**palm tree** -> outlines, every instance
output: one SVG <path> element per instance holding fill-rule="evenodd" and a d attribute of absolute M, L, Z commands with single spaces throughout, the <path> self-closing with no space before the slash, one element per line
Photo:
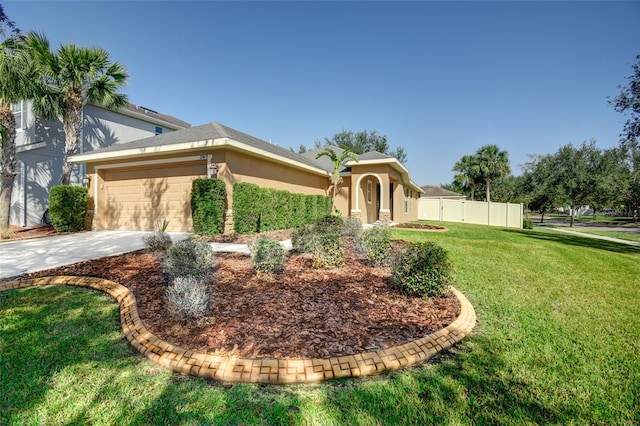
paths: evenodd
<path fill-rule="evenodd" d="M 342 178 L 340 175 L 340 171 L 343 166 L 343 164 L 347 159 L 351 159 L 358 163 L 357 154 L 349 150 L 343 150 L 339 157 L 332 148 L 326 147 L 325 149 L 316 155 L 316 159 L 325 156 L 329 157 L 333 164 L 333 172 L 331 177 L 331 181 L 333 186 L 333 193 L 331 209 L 333 213 L 335 206 L 335 201 L 338 191 L 338 185 L 342 182 Z"/>
<path fill-rule="evenodd" d="M 508 152 L 504 151 L 501 151 L 497 145 L 485 145 L 478 150 L 475 156 L 477 158 L 479 174 L 485 180 L 486 186 L 486 201 L 490 203 L 490 189 L 491 181 L 507 175 L 511 172 L 508 157 Z"/>
<path fill-rule="evenodd" d="M 36 88 L 37 80 L 35 73 L 35 69 L 25 53 L 21 38 L 13 36 L 4 40 L 0 44 L 0 234 L 8 228 L 10 213 L 12 186 L 16 175 L 16 120 L 11 105 L 15 103 L 32 97 Z"/>
<path fill-rule="evenodd" d="M 100 48 L 87 48 L 69 44 L 63 45 L 54 53 L 51 49 L 48 39 L 40 33 L 29 32 L 26 38 L 26 42 L 33 60 L 40 69 L 47 89 L 34 98 L 34 109 L 37 114 L 46 118 L 62 118 L 65 135 L 65 149 L 61 179 L 61 184 L 69 184 L 72 166 L 67 159 L 78 152 L 82 123 L 84 106 L 89 102 L 114 110 L 127 105 L 127 96 L 118 92 L 126 84 L 128 77 L 127 71 L 121 63 L 110 61 L 108 52 Z"/>
<path fill-rule="evenodd" d="M 479 171 L 478 164 L 475 157 L 470 155 L 464 155 L 459 161 L 454 164 L 453 171 L 457 172 L 454 177 L 455 183 L 456 183 L 466 190 L 470 190 L 471 195 L 471 199 L 473 202 L 475 195 L 475 191 L 479 177 Z"/>

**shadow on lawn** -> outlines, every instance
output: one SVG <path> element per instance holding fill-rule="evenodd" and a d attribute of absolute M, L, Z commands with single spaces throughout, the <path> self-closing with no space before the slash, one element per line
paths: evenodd
<path fill-rule="evenodd" d="M 544 232 L 533 230 L 504 229 L 503 232 L 519 234 L 529 238 L 560 243 L 580 247 L 597 249 L 629 254 L 640 254 L 640 247 L 594 238 L 586 237 L 564 233 L 556 231 L 548 231 Z"/>
<path fill-rule="evenodd" d="M 335 381 L 316 385 L 275 386 L 237 385 L 227 387 L 218 383 L 171 373 L 152 364 L 130 348 L 123 337 L 113 339 L 119 329 L 117 308 L 104 309 L 104 300 L 95 301 L 93 292 L 77 289 L 64 294 L 57 288 L 28 289 L 23 293 L 0 293 L 0 301 L 6 306 L 10 301 L 17 310 L 26 309 L 4 327 L 0 350 L 0 424 L 35 423 L 56 419 L 66 423 L 149 424 L 370 424 L 533 423 L 569 423 L 586 413 L 575 413 L 569 402 L 551 405 L 535 399 L 529 383 L 518 378 L 513 365 L 504 357 L 510 348 L 481 334 L 473 335 L 453 352 L 439 356 L 434 362 L 407 370 L 371 378 Z M 72 367 L 72 383 L 59 383 L 59 373 Z"/>

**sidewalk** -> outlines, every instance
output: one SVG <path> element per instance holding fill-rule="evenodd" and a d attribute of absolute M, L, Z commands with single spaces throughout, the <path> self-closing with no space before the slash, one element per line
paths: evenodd
<path fill-rule="evenodd" d="M 593 234 L 585 233 L 569 229 L 554 227 L 548 227 L 542 226 L 541 228 L 567 233 L 577 235 L 584 237 L 597 239 L 624 244 L 637 247 L 640 247 L 640 242 L 625 240 L 612 237 L 602 236 Z"/>

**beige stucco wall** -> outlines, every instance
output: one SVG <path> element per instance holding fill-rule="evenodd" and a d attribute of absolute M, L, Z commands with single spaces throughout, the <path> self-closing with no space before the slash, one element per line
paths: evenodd
<path fill-rule="evenodd" d="M 186 153 L 149 156 L 130 159 L 96 162 L 87 165 L 87 171 L 92 177 L 89 187 L 90 197 L 97 199 L 92 216 L 92 228 L 100 230 L 107 229 L 131 229 L 152 230 L 166 217 L 170 222 L 168 231 L 191 231 L 190 189 L 193 178 L 207 177 L 207 156 L 211 155 L 211 163 L 215 163 L 219 169 L 217 177 L 227 183 L 227 208 L 232 210 L 232 199 L 233 183 L 248 182 L 264 187 L 288 190 L 294 193 L 329 195 L 330 182 L 328 176 L 229 149 L 210 149 Z M 175 162 L 176 159 L 201 157 L 201 161 Z"/>

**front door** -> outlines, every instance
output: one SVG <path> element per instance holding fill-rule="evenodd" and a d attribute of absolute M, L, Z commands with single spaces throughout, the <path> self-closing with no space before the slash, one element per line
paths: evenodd
<path fill-rule="evenodd" d="M 379 183 L 377 184 L 376 185 L 376 221 L 379 220 L 380 206 L 381 208 L 380 202 L 381 204 L 380 196 L 381 188 Z"/>

